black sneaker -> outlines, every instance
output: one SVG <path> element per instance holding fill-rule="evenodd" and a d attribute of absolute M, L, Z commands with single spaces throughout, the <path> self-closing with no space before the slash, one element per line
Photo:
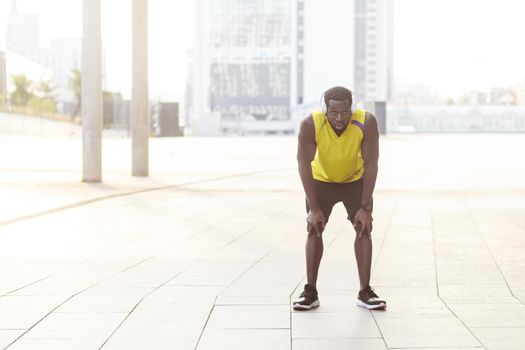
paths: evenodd
<path fill-rule="evenodd" d="M 372 288 L 369 286 L 363 290 L 359 292 L 358 297 L 356 304 L 361 307 L 369 309 L 386 309 L 386 302 L 378 297 Z"/>
<path fill-rule="evenodd" d="M 293 301 L 293 308 L 296 310 L 308 310 L 319 307 L 320 305 L 318 298 L 318 294 L 316 289 L 306 283 L 304 290 L 301 294 L 299 298 Z"/>

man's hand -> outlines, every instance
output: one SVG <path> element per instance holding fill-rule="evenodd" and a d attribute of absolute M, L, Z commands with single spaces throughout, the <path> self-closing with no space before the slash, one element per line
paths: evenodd
<path fill-rule="evenodd" d="M 321 235 L 325 227 L 326 223 L 326 219 L 324 215 L 321 210 L 314 210 L 310 209 L 307 218 L 307 230 L 309 234 L 313 232 L 315 232 L 318 238 Z"/>
<path fill-rule="evenodd" d="M 373 219 L 370 211 L 360 208 L 356 214 L 354 218 L 354 228 L 359 229 L 359 237 L 360 239 L 365 232 L 367 234 L 369 239 L 371 239 L 371 234 L 373 226 L 372 223 Z"/>

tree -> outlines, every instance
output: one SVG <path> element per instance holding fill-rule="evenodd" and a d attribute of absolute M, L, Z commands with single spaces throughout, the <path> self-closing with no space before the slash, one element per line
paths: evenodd
<path fill-rule="evenodd" d="M 29 107 L 36 111 L 46 113 L 57 113 L 57 108 L 56 97 L 54 93 L 54 87 L 50 81 L 41 81 L 38 85 L 36 95 L 31 98 L 29 102 Z"/>
<path fill-rule="evenodd" d="M 26 107 L 31 99 L 34 95 L 30 90 L 32 83 L 32 81 L 28 79 L 23 73 L 19 75 L 13 75 L 12 78 L 15 89 L 10 95 L 10 100 L 12 105 L 22 107 Z"/>
<path fill-rule="evenodd" d="M 51 81 L 41 81 L 38 86 L 38 91 L 40 96 L 44 99 L 51 99 L 55 100 L 56 96 L 54 92 L 55 88 L 52 84 Z"/>
<path fill-rule="evenodd" d="M 0 93 L 0 111 L 4 111 L 6 103 L 5 95 L 2 93 Z"/>
<path fill-rule="evenodd" d="M 74 115 L 77 116 L 80 114 L 81 107 L 82 81 L 81 75 L 81 71 L 79 68 L 75 67 L 76 68 L 72 68 L 70 77 L 69 82 L 69 86 L 73 91 L 75 98 L 75 106 Z"/>

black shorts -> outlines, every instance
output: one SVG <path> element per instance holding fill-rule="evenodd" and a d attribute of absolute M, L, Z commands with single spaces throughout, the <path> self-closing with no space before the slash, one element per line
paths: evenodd
<path fill-rule="evenodd" d="M 319 206 L 327 221 L 335 204 L 342 201 L 347 211 L 348 216 L 347 218 L 353 223 L 356 214 L 360 207 L 363 188 L 363 181 L 359 180 L 354 182 L 346 183 L 329 183 L 320 181 L 314 179 L 314 186 L 317 196 Z M 306 200 L 306 211 L 309 212 L 308 200 Z"/>

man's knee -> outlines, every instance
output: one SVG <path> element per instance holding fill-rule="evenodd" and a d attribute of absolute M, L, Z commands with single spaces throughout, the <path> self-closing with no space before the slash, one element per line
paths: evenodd
<path fill-rule="evenodd" d="M 307 238 L 310 242 L 314 242 L 315 243 L 319 241 L 322 241 L 322 236 L 323 232 L 322 232 L 318 235 L 316 231 L 314 230 L 310 230 L 307 236 Z"/>
<path fill-rule="evenodd" d="M 357 223 L 357 225 L 352 225 L 354 229 L 356 234 L 356 238 L 359 238 L 359 234 L 361 231 L 362 227 L 361 223 Z M 363 238 L 367 235 L 364 234 L 360 237 Z"/>

